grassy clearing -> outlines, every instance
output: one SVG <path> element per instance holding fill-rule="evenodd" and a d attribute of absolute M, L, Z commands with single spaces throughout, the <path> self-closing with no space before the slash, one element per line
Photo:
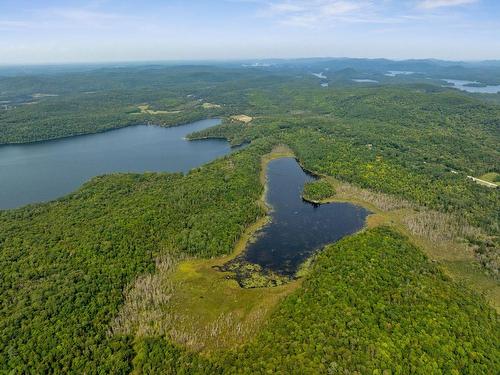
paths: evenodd
<path fill-rule="evenodd" d="M 491 173 L 487 173 L 479 177 L 480 180 L 483 180 L 492 183 L 498 184 L 500 180 L 500 174 L 495 172 L 489 172 Z"/>
<path fill-rule="evenodd" d="M 149 105 L 147 104 L 143 104 L 145 105 L 139 105 L 138 108 L 140 112 L 135 112 L 131 114 L 146 114 L 151 115 L 170 114 L 177 114 L 182 112 L 179 110 L 172 111 L 158 110 L 151 110 Z"/>
<path fill-rule="evenodd" d="M 203 103 L 202 106 L 203 109 L 217 109 L 222 108 L 222 106 L 218 104 L 210 103 Z"/>
<path fill-rule="evenodd" d="M 220 349 L 232 348 L 240 345 L 258 333 L 278 302 L 300 285 L 300 280 L 274 288 L 267 288 L 245 289 L 240 287 L 235 280 L 227 279 L 227 274 L 217 271 L 214 267 L 219 266 L 230 258 L 207 261 L 203 260 L 194 260 L 182 262 L 172 276 L 172 280 L 178 287 L 171 300 L 177 315 L 183 318 L 176 321 L 176 332 L 171 336 L 175 341 L 191 349 L 209 352 Z"/>
<path fill-rule="evenodd" d="M 484 186 L 490 188 L 496 188 L 498 187 L 497 183 L 491 182 L 478 178 L 471 176 L 467 176 L 467 178 L 482 186 Z"/>
<path fill-rule="evenodd" d="M 277 288 L 242 289 L 236 282 L 214 268 L 233 256 L 209 260 L 192 259 L 179 262 L 172 258 L 157 260 L 157 272 L 139 277 L 126 294 L 126 304 L 112 324 L 110 334 L 132 334 L 138 339 L 142 338 L 167 336 L 174 342 L 195 351 L 211 352 L 217 350 L 233 348 L 245 342 L 260 330 L 272 310 L 280 300 L 298 287 L 300 282 L 291 283 Z M 263 224 L 263 220 L 250 227 L 238 244 L 236 251 L 241 253 L 254 230 Z"/>
<path fill-rule="evenodd" d="M 235 115 L 230 117 L 232 118 L 230 119 L 237 121 L 242 122 L 246 124 L 251 122 L 253 119 L 252 117 L 245 115 Z"/>

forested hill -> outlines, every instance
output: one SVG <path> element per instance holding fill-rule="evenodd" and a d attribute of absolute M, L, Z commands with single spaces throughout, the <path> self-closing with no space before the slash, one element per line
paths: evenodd
<path fill-rule="evenodd" d="M 152 66 L 148 67 L 108 68 L 82 73 L 70 73 L 54 75 L 26 76 L 0 78 L 0 143 L 19 143 L 37 141 L 103 131 L 129 125 L 151 123 L 168 126 L 181 124 L 210 117 L 231 114 L 240 109 L 245 99 L 245 92 L 253 88 L 264 88 L 288 81 L 292 78 L 288 74 L 218 67 L 191 66 L 169 68 Z"/>
<path fill-rule="evenodd" d="M 319 83 L 327 84 L 331 87 L 356 89 L 370 86 L 412 89 L 425 92 L 448 91 L 444 86 L 449 84 L 442 80 L 451 78 L 477 80 L 485 84 L 499 84 L 500 68 L 493 62 L 485 65 L 422 61 L 393 62 L 388 60 L 338 59 L 276 61 L 256 67 L 243 63 L 222 63 L 216 66 L 204 65 L 178 66 L 154 65 L 134 65 L 73 68 L 43 67 L 28 69 L 27 74 L 0 75 L 0 144 L 29 142 L 96 132 L 134 124 L 151 123 L 163 125 L 173 125 L 209 117 L 234 114 L 242 111 L 281 116 L 299 111 L 312 115 L 330 113 L 333 106 L 347 103 L 323 102 Z M 421 67 L 417 74 L 386 75 L 388 71 Z M 495 103 L 500 102 L 499 95 L 478 95 L 482 100 Z M 397 112 L 382 112 L 383 120 L 399 114 Z M 266 101 L 256 103 L 257 96 L 265 94 Z M 322 80 L 312 75 L 321 73 Z M 482 72 L 483 77 L 478 77 L 478 72 Z M 330 94 L 334 92 L 321 88 Z M 360 79 L 368 82 L 355 82 Z"/>

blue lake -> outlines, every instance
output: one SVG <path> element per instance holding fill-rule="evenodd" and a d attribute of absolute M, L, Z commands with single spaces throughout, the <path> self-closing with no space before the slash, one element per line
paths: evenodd
<path fill-rule="evenodd" d="M 78 136 L 51 141 L 27 144 L 0 146 L 0 209 L 13 208 L 36 202 L 48 201 L 65 195 L 75 190 L 89 179 L 97 175 L 119 172 L 139 172 L 152 171 L 185 172 L 227 154 L 231 151 L 230 145 L 224 140 L 213 139 L 194 141 L 184 140 L 188 134 L 219 124 L 221 120 L 211 119 L 171 128 L 143 125 L 124 128 L 91 135 Z"/>

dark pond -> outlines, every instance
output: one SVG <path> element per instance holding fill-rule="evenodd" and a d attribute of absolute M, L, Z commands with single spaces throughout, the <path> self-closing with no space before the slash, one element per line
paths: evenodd
<path fill-rule="evenodd" d="M 185 172 L 230 152 L 230 146 L 226 141 L 214 139 L 195 141 L 187 141 L 183 138 L 190 133 L 219 124 L 221 120 L 211 119 L 176 127 L 167 128 L 155 126 L 134 126 L 97 134 L 72 137 L 51 141 L 29 144 L 0 146 L 0 209 L 14 208 L 30 203 L 51 200 L 62 196 L 76 189 L 84 182 L 94 176 L 114 172 L 135 172 L 154 171 Z"/>
<path fill-rule="evenodd" d="M 272 207 L 272 221 L 258 232 L 256 241 L 249 244 L 243 257 L 246 261 L 260 265 L 264 268 L 285 275 L 294 275 L 302 263 L 313 253 L 325 245 L 336 241 L 363 228 L 366 217 L 371 213 L 361 207 L 347 203 L 332 203 L 320 205 L 314 205 L 302 200 L 301 196 L 304 184 L 315 179 L 303 171 L 294 158 L 282 158 L 271 161 L 268 166 L 267 175 L 267 201 Z"/>

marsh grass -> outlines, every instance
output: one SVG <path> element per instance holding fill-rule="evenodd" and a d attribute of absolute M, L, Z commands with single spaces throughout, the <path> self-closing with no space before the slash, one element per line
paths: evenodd
<path fill-rule="evenodd" d="M 169 255 L 162 255 L 156 259 L 156 272 L 152 274 L 148 274 L 138 277 L 135 281 L 124 293 L 125 304 L 111 325 L 111 334 L 122 334 L 126 335 L 131 334 L 143 336 L 148 335 L 163 335 L 171 324 L 173 320 L 171 300 L 175 292 L 175 286 L 170 278 L 175 266 L 179 262 L 179 258 Z"/>
<path fill-rule="evenodd" d="M 381 211 L 392 211 L 402 209 L 411 209 L 415 206 L 410 202 L 395 196 L 383 193 L 373 191 L 355 186 L 355 185 L 344 182 L 337 182 L 335 185 L 335 189 L 338 196 L 344 198 L 354 198 L 358 200 L 364 201 L 369 203 Z"/>

